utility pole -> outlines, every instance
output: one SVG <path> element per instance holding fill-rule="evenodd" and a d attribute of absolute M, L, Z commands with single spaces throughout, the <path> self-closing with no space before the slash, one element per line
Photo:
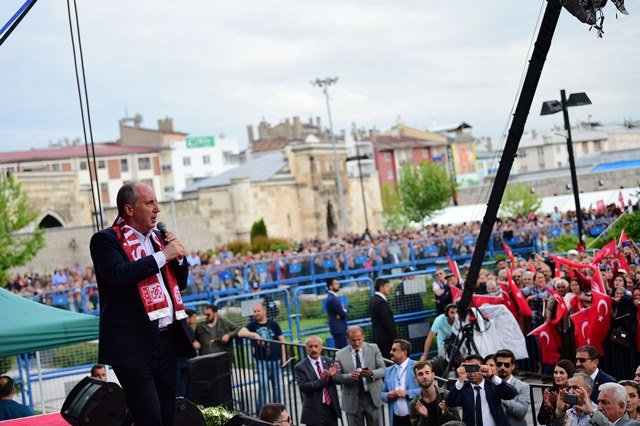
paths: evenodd
<path fill-rule="evenodd" d="M 341 176 L 340 165 L 337 158 L 336 147 L 336 143 L 333 130 L 328 87 L 338 82 L 338 77 L 333 78 L 317 79 L 311 82 L 312 85 L 321 88 L 325 96 L 328 114 L 330 139 L 332 144 L 333 158 L 336 180 L 337 184 L 338 200 L 342 225 L 342 233 L 349 233 L 349 228 L 347 220 L 345 204 Z"/>

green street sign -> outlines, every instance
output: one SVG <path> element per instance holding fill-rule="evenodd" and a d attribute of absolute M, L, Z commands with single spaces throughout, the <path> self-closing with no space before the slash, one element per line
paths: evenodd
<path fill-rule="evenodd" d="M 197 137 L 186 137 L 186 147 L 189 148 L 215 147 L 215 140 L 214 136 L 199 136 Z"/>

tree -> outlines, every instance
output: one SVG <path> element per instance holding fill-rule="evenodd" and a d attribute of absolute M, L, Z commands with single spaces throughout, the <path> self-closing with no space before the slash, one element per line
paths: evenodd
<path fill-rule="evenodd" d="M 253 242 L 257 237 L 268 237 L 267 230 L 266 226 L 263 219 L 261 218 L 260 220 L 253 223 L 252 226 L 250 233 L 250 240 L 253 244 Z"/>
<path fill-rule="evenodd" d="M 401 177 L 398 184 L 400 199 L 402 203 L 404 216 L 412 222 L 421 222 L 426 218 L 430 217 L 436 212 L 447 206 L 452 196 L 452 181 L 447 175 L 445 167 L 438 163 L 430 161 L 423 162 L 418 165 L 407 165 L 402 168 Z"/>
<path fill-rule="evenodd" d="M 518 182 L 508 186 L 502 199 L 499 215 L 504 218 L 517 216 L 521 214 L 528 214 L 532 209 L 535 214 L 540 208 L 542 203 L 539 197 L 532 191 L 532 186 Z"/>
<path fill-rule="evenodd" d="M 407 221 L 403 214 L 403 207 L 398 193 L 395 188 L 388 183 L 384 183 L 381 192 L 383 212 L 384 229 L 393 230 L 400 229 L 407 225 Z"/>
<path fill-rule="evenodd" d="M 23 230 L 37 218 L 38 212 L 30 209 L 26 195 L 22 190 L 20 184 L 11 177 L 5 178 L 0 176 L 0 283 L 5 284 L 8 270 L 13 267 L 24 265 L 34 257 L 40 249 L 44 247 L 44 229 L 37 227 L 31 234 L 16 235 L 17 231 Z"/>

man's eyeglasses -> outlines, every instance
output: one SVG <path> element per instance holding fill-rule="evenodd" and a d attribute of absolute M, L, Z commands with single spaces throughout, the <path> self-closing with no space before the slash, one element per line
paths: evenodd
<path fill-rule="evenodd" d="M 503 367 L 508 368 L 512 367 L 510 362 L 496 362 L 496 366 L 499 367 L 505 366 Z"/>
<path fill-rule="evenodd" d="M 584 363 L 589 360 L 593 360 L 590 358 L 585 358 L 579 357 L 581 358 L 575 358 L 575 362 L 578 363 L 578 362 L 580 363 Z"/>

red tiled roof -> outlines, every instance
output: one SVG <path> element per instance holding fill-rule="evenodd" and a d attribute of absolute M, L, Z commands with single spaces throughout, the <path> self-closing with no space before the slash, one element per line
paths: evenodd
<path fill-rule="evenodd" d="M 251 152 L 261 152 L 278 150 L 283 148 L 291 143 L 298 142 L 302 141 L 288 139 L 284 137 L 278 137 L 276 138 L 266 139 L 262 139 L 255 142 L 251 148 Z"/>
<path fill-rule="evenodd" d="M 76 145 L 74 146 L 68 146 L 60 148 L 36 149 L 22 151 L 0 152 L 0 163 L 9 163 L 33 161 L 41 161 L 85 157 L 86 153 L 84 145 Z M 132 153 L 148 153 L 159 152 L 167 148 L 142 146 L 122 146 L 115 143 L 101 143 L 95 145 L 95 153 L 96 157 L 100 157 L 122 155 Z"/>

